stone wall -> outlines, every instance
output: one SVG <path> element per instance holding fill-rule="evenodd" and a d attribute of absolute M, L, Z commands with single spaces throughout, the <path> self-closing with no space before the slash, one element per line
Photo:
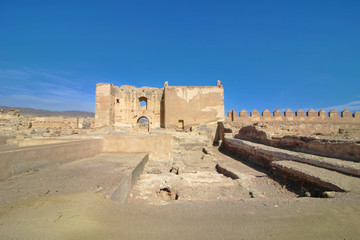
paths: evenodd
<path fill-rule="evenodd" d="M 138 123 L 140 118 L 144 118 L 148 119 L 149 129 L 154 128 L 160 128 L 161 122 L 161 103 L 163 95 L 163 89 L 147 87 L 136 88 L 136 87 L 125 85 L 120 86 L 122 87 L 112 87 L 115 89 L 114 122 L 114 128 L 115 130 L 127 128 L 130 130 L 138 131 Z"/>
<path fill-rule="evenodd" d="M 165 128 L 171 128 L 184 129 L 189 128 L 194 124 L 208 123 L 222 121 L 224 120 L 224 90 L 219 80 L 217 86 L 211 87 L 194 87 L 172 86 L 166 86 L 164 91 L 165 99 Z"/>
<path fill-rule="evenodd" d="M 106 136 L 104 138 L 104 146 L 103 151 L 106 152 L 136 153 L 149 153 L 149 160 L 156 158 L 165 159 L 169 159 L 169 160 L 173 158 L 173 145 L 172 147 L 173 140 L 173 136 L 165 134 L 153 135 L 143 135 L 128 135 Z"/>
<path fill-rule="evenodd" d="M 0 180 L 2 180 L 17 174 L 47 166 L 78 160 L 83 158 L 90 157 L 102 152 L 103 148 L 103 142 L 100 138 L 96 140 L 90 140 L 66 143 L 33 146 L 18 148 L 13 150 L 1 151 L 0 154 Z"/>
<path fill-rule="evenodd" d="M 338 111 L 332 110 L 328 113 L 322 109 L 318 112 L 312 109 L 311 109 L 305 113 L 303 110 L 299 109 L 295 113 L 288 109 L 284 113 L 280 110 L 276 110 L 272 113 L 268 110 L 264 110 L 260 116 L 260 111 L 254 110 L 250 114 L 245 110 L 240 111 L 238 115 L 233 109 L 227 114 L 226 121 L 235 122 L 329 122 L 356 123 L 360 123 L 360 112 L 356 111 L 357 112 L 352 113 L 348 110 L 342 111 L 340 115 Z"/>
<path fill-rule="evenodd" d="M 62 116 L 50 117 L 40 117 L 28 115 L 20 115 L 19 110 L 8 110 L 7 114 L 0 110 L 0 135 L 42 135 L 45 133 L 50 133 L 50 131 L 59 131 L 58 135 L 64 133 L 68 130 L 90 129 L 94 127 L 94 118 L 86 117 L 88 118 L 78 117 L 66 117 Z"/>
<path fill-rule="evenodd" d="M 120 87 L 114 86 L 113 84 L 103 83 L 98 83 L 96 89 L 95 121 L 95 128 L 102 128 L 108 130 L 122 130 L 129 131 L 138 130 L 138 123 L 140 118 L 146 118 L 149 123 L 149 128 L 159 128 L 161 124 L 161 103 L 163 95 L 163 89 L 146 87 L 137 88 L 132 86 L 124 85 Z"/>
<path fill-rule="evenodd" d="M 224 120 L 224 97 L 223 88 L 219 80 L 217 86 L 211 87 L 168 86 L 166 81 L 163 88 L 158 88 L 144 87 L 138 88 L 126 85 L 119 87 L 109 83 L 98 83 L 96 89 L 95 118 L 95 128 L 110 131 L 121 131 L 125 132 L 140 131 L 144 130 L 142 124 L 139 120 L 143 118 L 148 120 L 146 131 L 156 128 L 185 129 L 198 124 L 215 122 Z"/>
<path fill-rule="evenodd" d="M 30 146 L 9 149 L 7 150 L 0 150 L 0 180 L 29 171 L 36 170 L 43 167 L 55 165 L 90 157 L 103 152 L 108 153 L 148 153 L 150 161 L 156 158 L 158 159 L 173 160 L 173 136 L 165 134 L 154 135 L 139 134 L 137 135 L 128 135 L 106 136 L 102 139 L 71 140 L 55 143 L 56 140 L 46 140 L 42 139 L 30 141 Z"/>

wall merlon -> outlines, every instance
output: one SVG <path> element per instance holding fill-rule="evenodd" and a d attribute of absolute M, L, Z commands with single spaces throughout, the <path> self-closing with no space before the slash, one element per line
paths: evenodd
<path fill-rule="evenodd" d="M 256 110 L 256 109 L 252 111 L 251 110 L 250 115 L 252 117 L 259 117 L 259 111 Z"/>
<path fill-rule="evenodd" d="M 288 109 L 284 112 L 284 116 L 288 118 L 290 117 L 294 117 L 294 114 L 292 110 Z"/>
<path fill-rule="evenodd" d="M 262 116 L 265 117 L 271 117 L 271 112 L 267 109 L 266 109 L 262 112 Z"/>
<path fill-rule="evenodd" d="M 327 114 L 325 110 L 321 109 L 318 113 L 318 116 L 322 118 L 326 118 L 327 116 Z"/>
<path fill-rule="evenodd" d="M 309 110 L 308 110 L 306 115 L 308 116 L 306 117 L 317 117 L 317 112 L 315 110 L 311 109 Z"/>
<path fill-rule="evenodd" d="M 335 110 L 331 110 L 328 114 L 329 117 L 332 118 L 339 118 L 339 112 Z"/>
<path fill-rule="evenodd" d="M 300 109 L 296 111 L 295 114 L 296 117 L 305 117 L 305 112 L 302 110 Z"/>
<path fill-rule="evenodd" d="M 273 114 L 274 117 L 282 117 L 282 111 L 281 111 L 278 109 L 274 111 Z"/>
<path fill-rule="evenodd" d="M 243 108 L 243 110 L 239 112 L 239 117 L 249 117 L 249 113 L 245 110 Z"/>
<path fill-rule="evenodd" d="M 341 117 L 344 118 L 351 118 L 352 116 L 352 114 L 349 110 L 345 109 L 345 110 L 341 112 Z"/>
<path fill-rule="evenodd" d="M 359 111 L 355 111 L 357 112 L 354 112 L 353 117 L 357 119 L 360 119 L 360 112 Z"/>

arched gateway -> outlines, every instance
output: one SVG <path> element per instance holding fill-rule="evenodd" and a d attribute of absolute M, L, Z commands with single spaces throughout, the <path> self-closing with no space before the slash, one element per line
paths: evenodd
<path fill-rule="evenodd" d="M 139 118 L 138 117 L 137 124 L 137 128 L 139 132 L 149 132 L 150 130 L 150 122 L 148 118 L 144 116 L 143 116 Z"/>

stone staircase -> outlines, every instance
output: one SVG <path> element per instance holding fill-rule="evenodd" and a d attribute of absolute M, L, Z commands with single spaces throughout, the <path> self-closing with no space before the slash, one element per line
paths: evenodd
<path fill-rule="evenodd" d="M 305 153 L 282 149 L 248 141 L 234 138 L 225 138 L 223 142 L 223 146 L 226 150 L 236 154 L 245 161 L 250 161 L 265 168 L 269 169 L 274 176 L 280 178 L 285 182 L 289 180 L 300 185 L 308 185 L 319 193 L 327 191 L 347 192 L 351 191 L 360 192 L 360 162 L 354 162 L 341 159 L 324 157 Z"/>

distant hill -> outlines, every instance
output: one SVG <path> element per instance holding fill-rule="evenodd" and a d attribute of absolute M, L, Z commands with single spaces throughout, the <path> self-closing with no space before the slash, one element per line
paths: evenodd
<path fill-rule="evenodd" d="M 78 117 L 94 117 L 94 113 L 90 112 L 78 111 L 54 111 L 35 109 L 30 108 L 14 107 L 0 106 L 0 109 L 4 109 L 4 112 L 7 112 L 8 109 L 15 109 L 19 110 L 21 115 L 25 115 L 42 116 L 59 116 Z"/>

